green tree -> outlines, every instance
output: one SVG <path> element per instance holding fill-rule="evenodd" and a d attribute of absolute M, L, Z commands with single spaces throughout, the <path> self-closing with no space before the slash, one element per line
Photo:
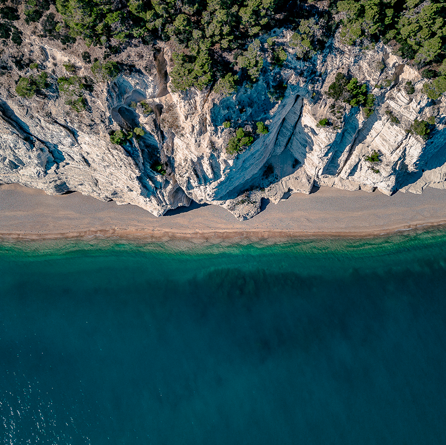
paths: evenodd
<path fill-rule="evenodd" d="M 337 73 L 334 81 L 329 87 L 327 94 L 330 97 L 335 100 L 339 100 L 344 97 L 347 91 L 347 86 L 349 83 L 348 79 L 345 75 L 345 74 L 338 72 L 340 73 Z"/>
<path fill-rule="evenodd" d="M 262 122 L 258 122 L 256 123 L 257 127 L 257 134 L 259 134 L 263 135 L 268 134 L 269 131 L 267 126 Z"/>
<path fill-rule="evenodd" d="M 316 46 L 316 41 L 317 35 L 320 30 L 320 26 L 317 22 L 315 18 L 311 18 L 307 20 L 301 20 L 297 31 L 293 34 L 290 40 L 289 45 L 296 50 L 296 56 L 299 58 L 309 59 L 317 53 L 315 52 Z"/>
<path fill-rule="evenodd" d="M 228 154 L 236 154 L 240 152 L 243 148 L 248 146 L 252 144 L 254 140 L 251 134 L 244 131 L 243 128 L 237 128 L 236 135 L 229 140 L 227 145 L 226 150 Z"/>
<path fill-rule="evenodd" d="M 359 84 L 357 78 L 352 78 L 346 87 L 350 94 L 349 102 L 351 106 L 355 107 L 361 105 L 365 103 L 367 99 L 367 84 Z"/>
<path fill-rule="evenodd" d="M 415 119 L 408 131 L 413 134 L 420 136 L 424 139 L 428 139 L 432 128 L 432 125 L 428 122 L 424 120 L 421 120 Z"/>
<path fill-rule="evenodd" d="M 228 96 L 232 94 L 236 91 L 237 87 L 236 86 L 238 80 L 237 76 L 236 76 L 231 73 L 227 73 L 224 77 L 219 79 L 214 88 L 214 92 L 218 94 L 222 94 L 224 96 Z"/>
<path fill-rule="evenodd" d="M 195 87 L 200 90 L 204 88 L 212 82 L 211 65 L 211 60 L 209 54 L 203 50 L 196 57 L 180 53 L 175 53 L 172 55 L 174 62 L 174 66 L 170 74 L 172 84 L 174 91 L 184 91 L 191 87 Z"/>
<path fill-rule="evenodd" d="M 280 48 L 276 48 L 273 52 L 273 56 L 272 60 L 274 65 L 280 67 L 282 67 L 285 62 L 287 59 L 287 54 L 283 47 L 278 47 Z"/>
<path fill-rule="evenodd" d="M 429 83 L 425 83 L 423 86 L 423 92 L 431 99 L 436 100 L 440 98 L 442 94 L 446 92 L 446 76 L 442 76 L 435 79 Z"/>
<path fill-rule="evenodd" d="M 249 45 L 247 50 L 237 59 L 239 68 L 245 68 L 253 82 L 257 81 L 257 80 L 260 75 L 261 70 L 263 66 L 263 58 L 261 54 L 260 49 L 261 45 L 259 40 L 255 40 L 254 42 Z"/>

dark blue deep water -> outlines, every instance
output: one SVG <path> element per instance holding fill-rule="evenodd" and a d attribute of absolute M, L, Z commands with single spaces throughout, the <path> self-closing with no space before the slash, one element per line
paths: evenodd
<path fill-rule="evenodd" d="M 446 233 L 437 231 L 367 240 L 310 240 L 279 245 L 198 246 L 167 244 L 162 245 L 96 241 L 20 243 L 0 245 L 0 444 L 185 445 L 287 445 L 446 444 Z"/>

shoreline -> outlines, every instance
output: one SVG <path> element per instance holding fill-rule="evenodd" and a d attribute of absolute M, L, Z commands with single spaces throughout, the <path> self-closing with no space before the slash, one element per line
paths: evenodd
<path fill-rule="evenodd" d="M 353 192 L 328 188 L 320 189 L 311 195 L 295 194 L 276 205 L 270 203 L 259 215 L 248 221 L 239 221 L 223 208 L 216 206 L 194 206 L 168 212 L 165 216 L 157 218 L 139 207 L 99 201 L 93 198 L 76 193 L 65 195 L 50 196 L 39 190 L 26 188 L 18 185 L 0 185 L 0 241 L 100 239 L 112 239 L 133 241 L 160 242 L 179 240 L 214 244 L 227 241 L 240 242 L 270 241 L 274 243 L 313 238 L 366 238 L 386 236 L 412 231 L 422 231 L 446 226 L 446 191 L 428 188 L 420 195 L 398 193 L 390 197 L 379 193 Z"/>
<path fill-rule="evenodd" d="M 0 232 L 0 241 L 31 241 L 82 240 L 118 240 L 140 242 L 138 241 L 153 242 L 182 241 L 200 242 L 212 244 L 217 244 L 223 241 L 245 241 L 252 242 L 271 241 L 275 243 L 297 240 L 320 239 L 361 239 L 387 237 L 398 234 L 420 232 L 438 229 L 446 228 L 446 221 L 441 221 L 401 227 L 389 228 L 385 230 L 354 232 L 317 232 L 313 233 L 293 231 L 257 231 L 243 232 L 237 231 L 201 232 L 181 232 L 169 231 L 149 232 L 140 232 L 121 229 L 97 230 L 90 230 L 83 232 L 37 233 L 22 233 L 18 232 L 8 233 Z"/>

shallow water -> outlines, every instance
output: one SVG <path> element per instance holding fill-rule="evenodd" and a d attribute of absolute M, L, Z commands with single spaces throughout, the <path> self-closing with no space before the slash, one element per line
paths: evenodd
<path fill-rule="evenodd" d="M 446 233 L 441 230 L 366 240 L 310 240 L 278 245 L 193 246 L 188 244 L 142 244 L 113 241 L 37 242 L 0 245 L 0 415 L 3 444 L 293 444 L 443 444 L 446 440 L 446 334 Z"/>

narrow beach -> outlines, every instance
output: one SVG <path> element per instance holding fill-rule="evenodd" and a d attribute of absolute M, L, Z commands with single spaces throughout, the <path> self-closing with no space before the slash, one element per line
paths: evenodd
<path fill-rule="evenodd" d="M 379 193 L 353 192 L 327 188 L 322 188 L 310 195 L 296 194 L 276 205 L 269 203 L 259 215 L 248 221 L 238 221 L 225 209 L 215 206 L 196 206 L 175 210 L 160 218 L 155 217 L 143 209 L 130 205 L 118 205 L 112 201 L 107 203 L 76 193 L 59 196 L 49 196 L 40 190 L 30 189 L 17 185 L 1 185 L 0 190 L 0 239 L 41 239 L 107 237 L 154 240 L 185 239 L 216 242 L 226 239 L 280 239 L 306 237 L 362 237 L 380 235 L 402 230 L 422 228 L 446 223 L 446 191 L 428 188 L 420 195 L 398 193 L 391 197 Z"/>

